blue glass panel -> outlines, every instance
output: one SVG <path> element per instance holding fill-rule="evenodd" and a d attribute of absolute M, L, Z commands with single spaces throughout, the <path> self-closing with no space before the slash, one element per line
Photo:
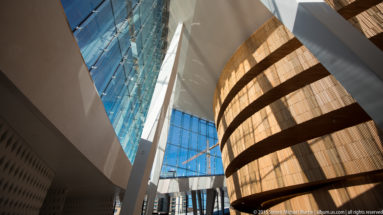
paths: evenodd
<path fill-rule="evenodd" d="M 179 148 L 173 145 L 169 144 L 169 147 L 168 145 L 167 150 L 169 150 L 169 156 L 166 157 L 166 163 L 170 165 L 176 165 L 177 161 L 178 150 Z"/>
<path fill-rule="evenodd" d="M 192 117 L 192 129 L 190 129 L 194 132 L 198 133 L 199 131 L 199 125 L 198 127 L 199 123 L 198 125 L 199 121 L 199 119 L 195 117 Z"/>
<path fill-rule="evenodd" d="M 164 5 L 162 1 L 153 0 L 62 0 L 67 17 L 79 46 L 85 62 L 90 72 L 104 105 L 105 109 L 123 148 L 130 160 L 134 161 L 141 134 L 163 57 L 163 49 L 166 49 L 165 42 L 161 37 L 162 29 L 166 26 L 162 22 L 162 14 Z"/>
<path fill-rule="evenodd" d="M 137 57 L 138 56 L 142 56 L 142 51 L 143 47 L 142 40 L 142 33 L 141 31 L 136 35 L 135 40 L 134 46 L 136 47 L 136 53 L 132 53 Z M 138 58 L 138 60 L 142 60 L 143 62 L 143 59 Z M 143 66 L 142 62 L 140 65 L 141 66 Z"/>
<path fill-rule="evenodd" d="M 178 165 L 183 168 L 185 168 L 186 164 L 183 164 L 183 162 L 187 161 L 188 157 L 188 155 L 187 150 L 179 150 L 178 159 L 179 157 L 178 161 Z"/>
<path fill-rule="evenodd" d="M 114 12 L 115 22 L 117 28 L 120 29 L 125 22 L 129 14 L 132 11 L 131 2 L 127 0 L 112 0 L 113 12 Z"/>
<path fill-rule="evenodd" d="M 106 111 L 111 121 L 114 121 L 115 117 L 117 116 L 119 107 L 122 101 L 121 92 L 124 88 L 124 84 L 126 80 L 124 73 L 124 69 L 122 65 L 116 70 L 116 71 L 108 85 L 107 88 L 101 98 L 102 98 L 103 103 Z"/>
<path fill-rule="evenodd" d="M 182 112 L 178 111 L 177 110 L 174 114 L 174 125 L 179 126 L 177 127 L 181 127 Z"/>
<path fill-rule="evenodd" d="M 181 128 L 177 127 L 174 127 L 172 131 L 174 133 L 171 136 L 171 143 L 175 145 L 180 145 L 181 135 Z"/>
<path fill-rule="evenodd" d="M 138 0 L 127 0 L 130 1 L 132 3 L 132 7 L 135 7 L 138 2 Z"/>
<path fill-rule="evenodd" d="M 109 0 L 103 2 L 95 13 L 91 14 L 89 18 L 84 22 L 80 29 L 76 30 L 74 33 L 81 51 L 85 61 L 89 69 L 95 63 L 104 50 L 108 45 L 116 32 L 111 4 Z"/>
<path fill-rule="evenodd" d="M 133 18 L 134 26 L 136 30 L 136 31 L 141 28 L 141 22 L 140 15 L 141 5 L 143 4 L 141 4 L 137 6 L 133 9 Z"/>
<path fill-rule="evenodd" d="M 124 57 L 129 58 L 129 59 L 132 64 L 132 54 L 130 48 L 129 50 L 130 44 L 130 38 L 129 29 L 126 27 L 122 29 L 119 34 L 118 37 L 121 49 L 121 53 L 123 53 Z M 129 23 L 125 23 L 126 26 Z"/>
<path fill-rule="evenodd" d="M 191 116 L 187 114 L 188 115 L 185 115 L 183 119 L 183 123 L 182 127 L 185 129 L 189 130 L 190 124 Z"/>
<path fill-rule="evenodd" d="M 181 129 L 181 133 L 180 140 L 178 141 L 180 146 L 183 147 L 188 147 L 189 143 L 189 132 L 187 130 L 183 129 Z"/>
<path fill-rule="evenodd" d="M 207 147 L 207 141 L 206 136 L 202 135 L 199 135 L 198 138 L 198 144 L 197 149 L 201 151 L 206 149 Z"/>
<path fill-rule="evenodd" d="M 95 68 L 90 71 L 96 87 L 100 95 L 101 94 L 102 94 L 105 88 L 112 76 L 116 69 L 120 64 L 119 64 L 122 58 L 118 42 L 119 41 L 115 38 L 111 43 L 107 51 L 104 52 L 98 61 L 95 65 Z"/>
<path fill-rule="evenodd" d="M 207 149 L 216 144 L 218 141 L 216 137 L 216 130 L 213 122 L 208 121 L 174 109 L 171 116 L 167 147 L 165 151 L 164 161 L 160 176 L 164 178 L 173 177 L 191 176 L 216 175 L 223 175 L 223 169 L 220 150 L 218 146 L 214 147 L 208 153 Z"/>
<path fill-rule="evenodd" d="M 186 173 L 185 169 L 181 168 L 177 168 L 177 176 L 181 177 L 186 175 Z"/>
<path fill-rule="evenodd" d="M 197 142 L 198 144 L 198 134 L 193 132 L 191 134 L 191 140 L 190 138 L 191 143 L 190 145 L 190 149 L 197 151 L 198 150 L 197 146 L 198 146 Z"/>
<path fill-rule="evenodd" d="M 125 53 L 123 59 L 124 57 L 124 66 L 125 76 L 128 78 L 129 75 L 132 70 L 133 64 L 133 60 L 131 50 L 129 47 L 128 49 Z M 120 42 L 120 46 L 121 50 L 124 50 L 125 48 L 121 46 L 121 39 Z M 129 79 L 128 81 L 130 81 Z"/>
<path fill-rule="evenodd" d="M 201 123 L 200 121 L 200 132 L 201 134 L 206 136 L 207 135 L 206 131 L 207 133 L 206 121 L 202 121 Z"/>
<path fill-rule="evenodd" d="M 208 136 L 213 137 L 214 137 L 215 133 L 216 135 L 216 131 L 214 125 L 215 124 L 209 123 L 208 123 Z"/>
<path fill-rule="evenodd" d="M 84 19 L 103 1 L 101 0 L 80 0 L 82 1 L 74 0 L 61 0 L 65 12 L 67 16 L 68 21 L 72 30 L 74 30 L 80 23 L 84 21 Z"/>

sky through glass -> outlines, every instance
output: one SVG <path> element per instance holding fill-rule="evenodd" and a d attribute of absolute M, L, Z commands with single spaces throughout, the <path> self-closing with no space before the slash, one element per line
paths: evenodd
<path fill-rule="evenodd" d="M 214 123 L 198 117 L 173 109 L 171 118 L 170 127 L 161 174 L 161 178 L 194 176 L 215 175 L 223 175 L 223 168 L 219 146 L 212 147 L 218 142 L 216 130 Z M 206 149 L 208 148 L 212 148 L 208 151 Z"/>

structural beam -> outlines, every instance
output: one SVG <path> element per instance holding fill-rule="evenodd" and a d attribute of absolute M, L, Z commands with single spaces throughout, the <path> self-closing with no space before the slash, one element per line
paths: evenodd
<path fill-rule="evenodd" d="M 260 0 L 310 51 L 325 67 L 345 88 L 356 100 L 371 117 L 380 128 L 383 128 L 383 98 L 383 60 L 383 53 L 371 42 L 325 2 L 322 0 Z"/>
<path fill-rule="evenodd" d="M 176 78 L 178 57 L 180 49 L 181 34 L 183 29 L 183 25 L 181 22 L 178 26 L 163 62 L 158 77 L 152 98 L 149 108 L 148 115 L 145 122 L 138 151 L 135 160 L 130 178 L 127 187 L 123 201 L 120 215 L 137 215 L 141 213 L 141 206 L 147 189 L 149 177 L 151 172 L 154 160 L 159 144 L 167 135 L 167 129 L 169 121 L 165 120 L 171 116 L 169 116 L 171 105 L 170 105 Z M 150 209 L 152 212 L 153 202 L 150 208 L 147 204 L 147 210 Z M 159 179 L 159 167 L 156 173 Z M 157 189 L 153 188 L 154 192 Z"/>
<path fill-rule="evenodd" d="M 203 190 L 226 187 L 226 185 L 225 176 L 221 175 L 217 176 L 207 176 L 195 177 L 177 178 L 163 179 L 159 180 L 158 189 L 158 193 L 163 193 L 161 194 L 170 193 L 175 193 L 186 192 L 196 190 Z"/>
<path fill-rule="evenodd" d="M 168 108 L 166 111 L 166 114 L 164 126 L 160 135 L 158 138 L 159 139 L 154 160 L 151 171 L 150 177 L 149 186 L 147 190 L 147 208 L 145 214 L 148 215 L 152 215 L 153 211 L 154 201 L 157 193 L 157 189 L 162 165 L 166 147 L 168 132 L 170 121 L 173 103 L 173 95 L 169 101 Z M 175 88 L 176 78 L 177 71 L 180 52 L 182 41 L 183 30 L 184 28 L 182 23 L 179 23 L 176 30 L 171 42 L 164 60 L 161 70 L 171 70 L 172 75 L 174 75 L 174 80 L 172 80 L 173 88 L 172 95 Z M 148 119 L 151 120 L 155 115 L 155 113 L 149 110 Z M 143 135 L 151 135 L 152 131 L 143 129 Z"/>
<path fill-rule="evenodd" d="M 146 182 L 150 171 L 146 170 L 152 166 L 149 164 L 150 156 L 154 154 L 151 149 L 153 145 L 152 142 L 148 141 L 144 139 L 141 139 L 139 145 L 133 167 L 131 175 L 128 182 L 128 185 L 125 192 L 123 200 L 120 215 L 129 215 L 138 214 L 141 210 L 147 183 Z"/>

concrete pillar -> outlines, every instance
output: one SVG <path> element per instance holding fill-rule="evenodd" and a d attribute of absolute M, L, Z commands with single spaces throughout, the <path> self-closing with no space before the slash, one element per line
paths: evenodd
<path fill-rule="evenodd" d="M 213 214 L 214 206 L 215 201 L 216 193 L 215 189 L 209 189 L 207 190 L 206 201 L 206 215 L 211 215 Z"/>
<path fill-rule="evenodd" d="M 383 57 L 383 53 L 378 48 L 326 3 L 322 0 L 260 0 L 300 41 L 326 68 L 345 88 L 356 100 L 370 116 L 380 128 L 383 128 L 383 98 Z"/>

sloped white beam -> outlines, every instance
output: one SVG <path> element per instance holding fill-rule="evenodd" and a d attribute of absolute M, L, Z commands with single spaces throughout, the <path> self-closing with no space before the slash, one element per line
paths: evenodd
<path fill-rule="evenodd" d="M 181 22 L 177 28 L 167 52 L 160 70 L 153 95 L 149 108 L 148 114 L 145 122 L 141 139 L 127 188 L 124 197 L 120 214 L 123 215 L 137 215 L 141 213 L 141 208 L 147 188 L 149 177 L 158 145 L 163 136 L 163 133 L 168 133 L 166 128 L 170 125 L 165 125 L 166 118 L 169 109 L 173 105 L 170 105 L 177 73 L 178 59 L 182 37 L 183 25 Z"/>
<path fill-rule="evenodd" d="M 167 193 L 176 193 L 187 192 L 195 190 L 205 190 L 217 188 L 221 188 L 226 187 L 226 183 L 224 174 L 219 176 L 211 176 L 191 177 L 179 178 L 161 179 L 159 180 L 158 189 L 158 193 L 166 194 Z"/>
<path fill-rule="evenodd" d="M 168 132 L 170 125 L 170 121 L 173 103 L 173 98 L 172 98 L 165 119 L 166 123 L 164 123 L 163 131 L 160 136 L 152 169 L 148 186 L 147 193 L 146 191 L 147 197 L 147 207 L 144 215 L 152 215 L 153 210 L 154 202 L 157 192 L 157 187 L 160 176 L 163 161 L 167 142 Z M 169 59 L 176 58 L 177 65 L 172 66 L 175 70 L 178 66 L 178 62 L 179 54 L 175 54 L 174 50 L 178 47 L 178 53 L 182 44 L 183 24 L 179 23 L 176 30 L 168 50 L 169 54 Z M 178 42 L 176 45 L 175 40 L 178 36 L 180 37 Z M 150 133 L 149 131 L 146 133 Z"/>

